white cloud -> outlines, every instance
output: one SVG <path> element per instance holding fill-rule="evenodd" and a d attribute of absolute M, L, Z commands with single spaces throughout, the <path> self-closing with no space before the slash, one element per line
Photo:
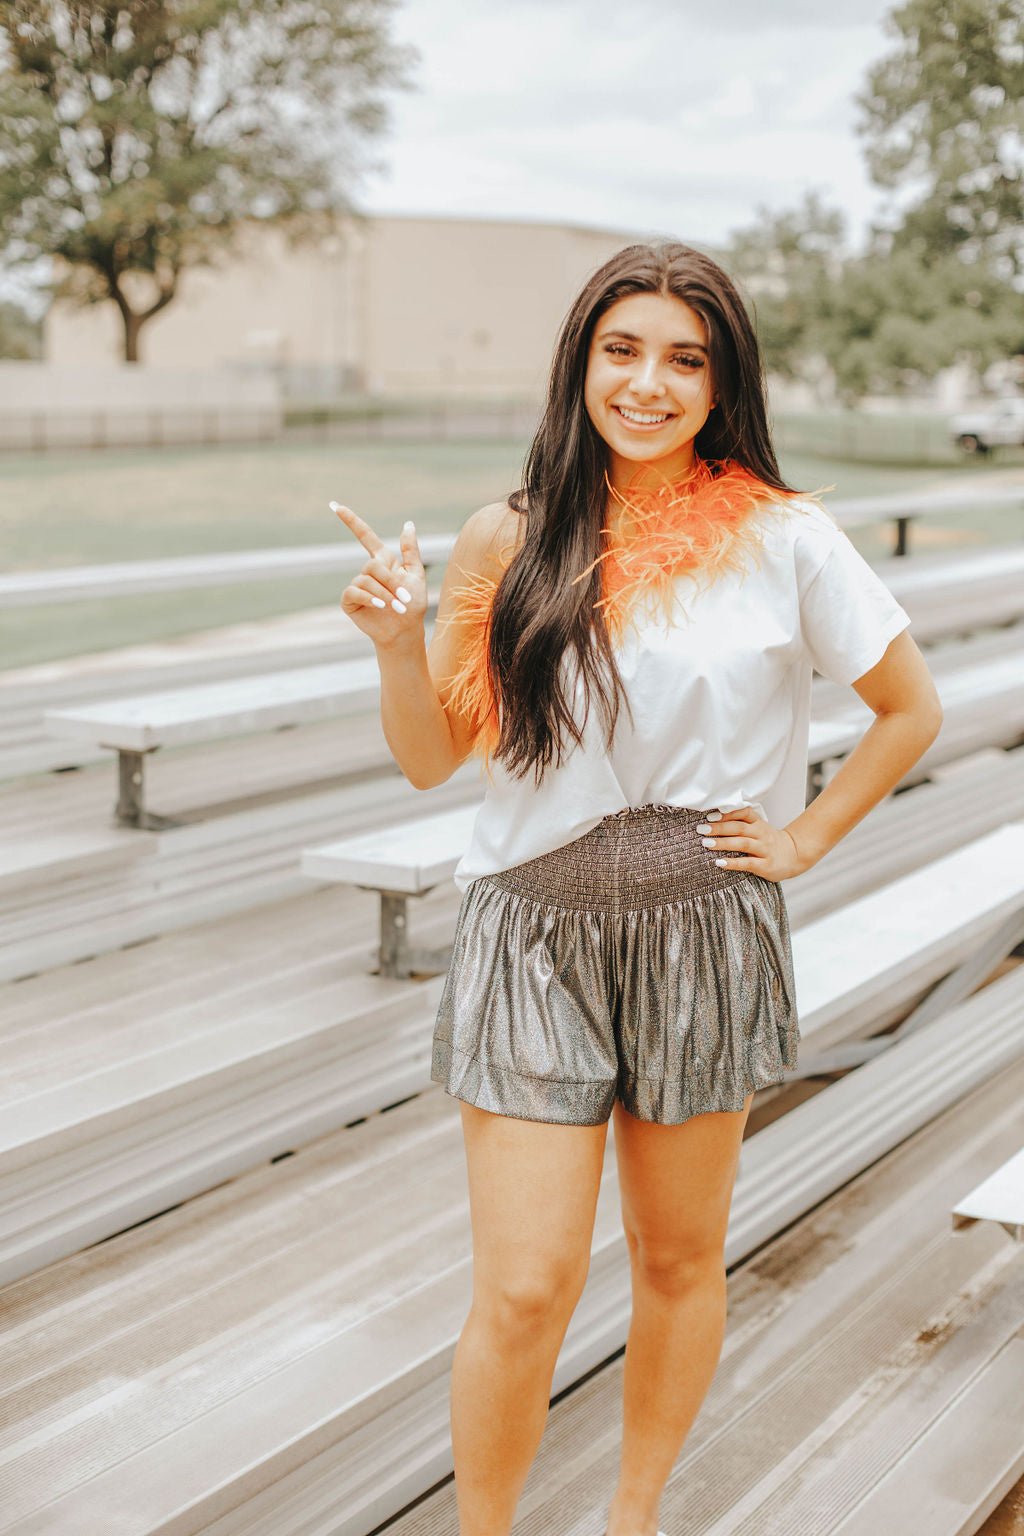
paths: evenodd
<path fill-rule="evenodd" d="M 657 0 L 504 0 L 409 0 L 395 16 L 394 36 L 420 50 L 416 91 L 393 97 L 393 128 L 377 150 L 388 169 L 365 177 L 355 196 L 366 210 L 556 220 L 626 229 L 680 229 L 688 238 L 714 244 L 751 220 L 757 202 L 778 209 L 795 205 L 812 186 L 844 211 L 855 243 L 882 201 L 867 179 L 852 100 L 870 64 L 891 46 L 880 25 L 891 0 L 825 5 L 819 0 L 736 0 L 711 12 L 705 5 Z"/>
<path fill-rule="evenodd" d="M 434 0 L 408 0 L 394 15 L 394 37 L 419 49 L 413 90 L 392 97 L 392 128 L 369 151 L 382 165 L 353 188 L 356 202 L 370 212 L 417 213 L 568 222 L 645 234 L 663 233 L 714 247 L 752 220 L 757 206 L 790 209 L 812 188 L 843 211 L 855 244 L 884 203 L 867 179 L 852 100 L 870 64 L 893 46 L 881 24 L 895 0 L 731 0 L 717 7 L 691 0 Z M 0 275 L 0 293 L 22 292 L 19 283 Z"/>
<path fill-rule="evenodd" d="M 730 79 L 722 92 L 711 104 L 710 109 L 714 116 L 727 119 L 750 117 L 755 111 L 757 103 L 754 90 L 748 77 L 740 74 Z"/>

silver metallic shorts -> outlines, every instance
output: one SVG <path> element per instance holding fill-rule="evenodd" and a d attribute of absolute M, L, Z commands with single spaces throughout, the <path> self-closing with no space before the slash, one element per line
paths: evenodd
<path fill-rule="evenodd" d="M 617 1097 L 639 1119 L 674 1124 L 709 1111 L 739 1111 L 752 1090 L 782 1081 L 785 1070 L 796 1068 L 799 1035 L 788 916 L 781 885 L 748 871 L 719 867 L 695 830 L 707 811 L 651 803 L 609 815 L 587 833 L 550 853 L 470 883 L 463 895 L 433 1036 L 431 1078 L 453 1096 L 498 1114 L 569 1125 L 607 1122 Z"/>

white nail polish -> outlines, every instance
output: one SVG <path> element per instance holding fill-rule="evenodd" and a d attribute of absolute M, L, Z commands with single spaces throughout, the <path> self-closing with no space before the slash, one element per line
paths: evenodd
<path fill-rule="evenodd" d="M 722 813 L 717 811 L 709 813 L 706 819 L 709 822 L 714 822 L 722 819 Z"/>
<path fill-rule="evenodd" d="M 332 511 L 337 512 L 340 508 L 340 504 L 333 500 L 329 502 L 329 507 Z"/>
<path fill-rule="evenodd" d="M 407 520 L 403 525 L 403 531 L 408 532 L 415 532 L 415 527 L 413 520 Z"/>
<path fill-rule="evenodd" d="M 392 606 L 394 610 L 400 613 L 406 613 L 406 606 L 395 598 L 392 602 Z"/>
<path fill-rule="evenodd" d="M 411 594 L 403 586 L 399 586 L 396 590 L 398 598 L 403 602 L 407 604 L 411 602 Z"/>
<path fill-rule="evenodd" d="M 374 606 L 385 609 L 386 605 L 385 601 L 375 596 L 371 596 L 371 601 Z"/>
<path fill-rule="evenodd" d="M 716 865 L 720 866 L 725 867 L 728 861 L 723 858 L 716 858 L 714 861 Z"/>

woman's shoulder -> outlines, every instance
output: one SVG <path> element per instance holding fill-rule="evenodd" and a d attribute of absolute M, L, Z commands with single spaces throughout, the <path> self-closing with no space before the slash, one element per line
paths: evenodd
<path fill-rule="evenodd" d="M 469 515 L 460 530 L 452 550 L 451 560 L 465 572 L 498 581 L 520 546 L 525 533 L 526 515 L 513 509 L 507 501 L 487 503 Z"/>
<path fill-rule="evenodd" d="M 806 530 L 823 533 L 826 537 L 842 531 L 841 524 L 816 496 L 803 493 L 780 495 L 770 503 L 773 511 L 788 514 L 785 520 L 795 534 Z"/>
<path fill-rule="evenodd" d="M 771 512 L 776 514 L 765 519 L 766 530 L 773 536 L 779 551 L 795 561 L 798 567 L 818 568 L 839 541 L 847 538 L 840 522 L 814 497 L 797 495 L 782 497 L 772 503 Z"/>

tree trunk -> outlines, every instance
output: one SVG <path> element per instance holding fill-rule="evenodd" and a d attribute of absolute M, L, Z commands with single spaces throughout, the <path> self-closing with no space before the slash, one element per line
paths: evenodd
<path fill-rule="evenodd" d="M 124 325 L 124 361 L 131 363 L 139 363 L 139 337 L 142 325 L 142 317 L 126 308 L 121 311 Z"/>
<path fill-rule="evenodd" d="M 168 280 L 161 283 L 159 297 L 147 310 L 134 312 L 121 288 L 116 274 L 104 273 L 108 280 L 110 295 L 119 309 L 124 327 L 124 360 L 129 363 L 140 362 L 139 347 L 139 337 L 143 325 L 168 305 L 175 298 L 178 273 L 174 268 Z"/>

